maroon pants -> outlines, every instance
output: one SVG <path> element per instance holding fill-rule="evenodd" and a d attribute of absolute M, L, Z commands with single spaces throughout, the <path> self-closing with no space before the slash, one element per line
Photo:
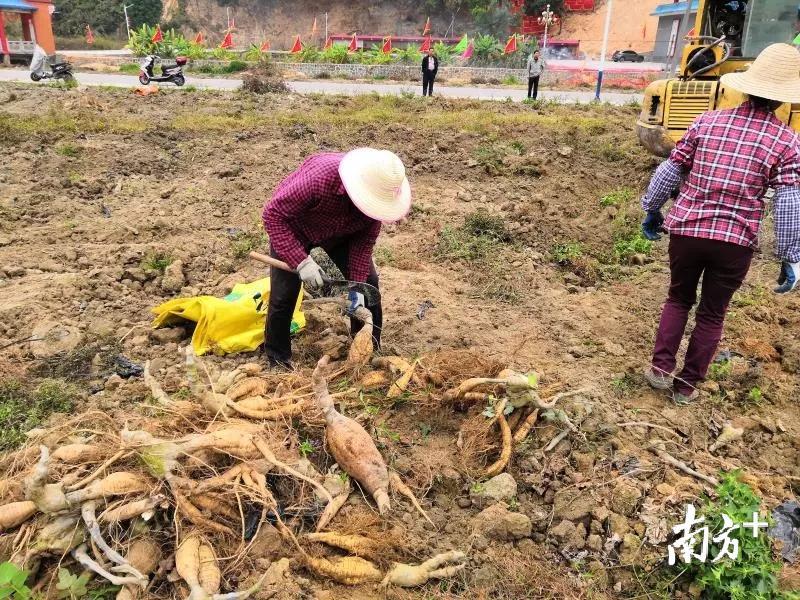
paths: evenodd
<path fill-rule="evenodd" d="M 753 255 L 753 249 L 731 243 L 687 236 L 671 235 L 669 246 L 671 281 L 668 297 L 663 309 L 656 339 L 652 366 L 657 373 L 672 374 L 676 367 L 676 356 L 687 324 L 689 312 L 696 302 L 698 284 L 702 276 L 701 298 L 696 313 L 696 323 L 690 339 L 683 369 L 676 377 L 674 386 L 676 391 L 686 394 L 704 380 L 709 366 L 715 355 L 723 330 L 724 320 L 730 300 L 747 275 Z"/>

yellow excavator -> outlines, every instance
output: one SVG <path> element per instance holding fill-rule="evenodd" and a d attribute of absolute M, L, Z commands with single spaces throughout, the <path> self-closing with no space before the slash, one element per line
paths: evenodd
<path fill-rule="evenodd" d="M 689 33 L 675 78 L 654 81 L 645 89 L 642 112 L 637 122 L 637 134 L 642 145 L 655 155 L 666 157 L 697 116 L 707 111 L 735 107 L 743 101 L 743 94 L 720 84 L 720 77 L 727 73 L 746 70 L 761 51 L 771 43 L 800 41 L 800 6 L 797 0 L 695 0 L 697 11 L 694 28 Z M 777 111 L 777 117 L 800 132 L 800 105 L 783 104 Z"/>

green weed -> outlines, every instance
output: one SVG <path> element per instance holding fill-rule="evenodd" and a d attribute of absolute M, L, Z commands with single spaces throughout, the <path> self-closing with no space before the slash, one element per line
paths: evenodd
<path fill-rule="evenodd" d="M 617 207 L 623 206 L 629 203 L 635 197 L 635 191 L 631 188 L 627 187 L 623 187 L 617 189 L 602 196 L 600 202 L 601 206 L 606 207 L 610 206 Z"/>
<path fill-rule="evenodd" d="M 72 409 L 78 394 L 76 388 L 69 384 L 59 380 L 44 380 L 33 391 L 25 387 L 19 382 L 12 380 L 1 380 L 0 385 L 0 422 L 4 423 L 0 431 L 0 450 L 12 449 L 25 441 L 25 433 L 31 429 L 38 426 L 53 413 L 66 413 Z"/>
<path fill-rule="evenodd" d="M 611 382 L 611 388 L 615 395 L 619 397 L 624 397 L 630 395 L 637 386 L 636 378 L 631 373 L 625 373 L 625 374 L 614 378 Z"/>
<path fill-rule="evenodd" d="M 161 252 L 157 252 L 148 255 L 143 260 L 141 266 L 147 272 L 163 274 L 172 261 L 172 258 L 166 254 Z"/>
<path fill-rule="evenodd" d="M 141 68 L 138 64 L 134 63 L 124 63 L 120 64 L 118 68 L 119 72 L 127 74 L 138 74 Z"/>
<path fill-rule="evenodd" d="M 475 158 L 478 164 L 483 167 L 486 172 L 491 175 L 500 175 L 503 171 L 503 160 L 506 153 L 504 149 L 496 145 L 484 145 L 477 148 L 475 152 Z"/>
<path fill-rule="evenodd" d="M 56 148 L 56 152 L 60 155 L 68 157 L 74 157 L 78 156 L 82 152 L 82 148 L 73 144 L 67 143 L 61 145 Z"/>
<path fill-rule="evenodd" d="M 56 583 L 57 597 L 61 599 L 74 600 L 82 599 L 87 597 L 88 593 L 87 585 L 90 579 L 90 575 L 86 573 L 77 576 L 73 574 L 68 570 L 64 568 L 60 568 L 58 572 L 58 582 Z"/>
<path fill-rule="evenodd" d="M 391 266 L 395 264 L 396 258 L 392 249 L 386 246 L 379 246 L 374 249 L 373 256 L 378 266 Z"/>
<path fill-rule="evenodd" d="M 743 308 L 761 305 L 765 303 L 769 296 L 767 288 L 760 284 L 755 284 L 745 289 L 741 289 L 735 293 L 731 303 L 736 307 Z"/>
<path fill-rule="evenodd" d="M 764 398 L 762 390 L 757 386 L 750 389 L 747 395 L 747 400 L 751 403 L 757 405 L 761 404 Z"/>
<path fill-rule="evenodd" d="M 561 266 L 569 266 L 574 265 L 577 261 L 583 257 L 583 250 L 581 244 L 576 242 L 569 242 L 554 246 L 551 252 L 551 257 L 554 262 Z"/>
<path fill-rule="evenodd" d="M 314 447 L 310 440 L 306 439 L 300 443 L 298 448 L 301 455 L 305 458 L 311 454 L 315 451 Z"/>
<path fill-rule="evenodd" d="M 796 592 L 782 592 L 778 586 L 778 575 L 782 564 L 774 559 L 770 540 L 766 533 L 739 526 L 729 534 L 730 541 L 738 541 L 738 558 L 713 561 L 722 551 L 722 542 L 715 542 L 709 539 L 709 554 L 705 563 L 694 559 L 689 566 L 679 562 L 676 568 L 683 570 L 681 578 L 698 586 L 704 599 L 713 600 L 739 599 L 744 600 L 773 600 L 797 598 Z M 754 514 L 761 510 L 761 500 L 749 485 L 741 481 L 740 471 L 722 472 L 716 491 L 717 497 L 715 501 L 707 500 L 700 511 L 710 532 L 718 533 L 724 526 L 723 515 L 727 515 L 734 523 L 752 523 Z"/>
<path fill-rule="evenodd" d="M 496 254 L 500 247 L 504 244 L 510 243 L 511 239 L 502 218 L 491 215 L 485 211 L 479 210 L 467 216 L 463 225 L 457 228 L 445 227 L 440 233 L 435 252 L 436 258 L 440 260 L 463 260 L 467 262 L 475 262 L 482 261 Z"/>
<path fill-rule="evenodd" d="M 618 162 L 624 160 L 626 157 L 624 150 L 618 145 L 609 141 L 605 141 L 598 144 L 596 149 L 599 156 L 609 162 Z"/>
<path fill-rule="evenodd" d="M 635 235 L 627 238 L 617 239 L 614 244 L 614 253 L 618 260 L 623 261 L 636 254 L 640 254 L 649 255 L 652 250 L 652 242 L 644 237 L 640 231 L 637 231 Z"/>
<path fill-rule="evenodd" d="M 729 359 L 717 362 L 713 362 L 710 366 L 708 372 L 708 376 L 713 380 L 719 382 L 727 380 L 730 376 L 732 372 L 732 363 Z"/>
<path fill-rule="evenodd" d="M 240 259 L 247 257 L 250 252 L 254 250 L 263 249 L 267 244 L 268 239 L 264 230 L 256 233 L 240 232 L 231 240 L 231 250 L 235 258 Z"/>
<path fill-rule="evenodd" d="M 507 75 L 502 81 L 503 85 L 514 86 L 520 85 L 522 83 L 521 82 L 516 76 L 512 75 Z"/>
<path fill-rule="evenodd" d="M 28 573 L 10 562 L 0 563 L 0 599 L 27 600 L 31 597 L 32 591 L 26 584 Z"/>

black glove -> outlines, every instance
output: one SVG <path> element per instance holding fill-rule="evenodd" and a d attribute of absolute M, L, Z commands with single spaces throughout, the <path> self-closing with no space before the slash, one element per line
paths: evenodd
<path fill-rule="evenodd" d="M 656 241 L 661 239 L 661 233 L 666 231 L 663 229 L 664 218 L 660 211 L 656 210 L 657 211 L 649 211 L 646 217 L 642 223 L 642 232 L 645 238 L 651 241 Z"/>

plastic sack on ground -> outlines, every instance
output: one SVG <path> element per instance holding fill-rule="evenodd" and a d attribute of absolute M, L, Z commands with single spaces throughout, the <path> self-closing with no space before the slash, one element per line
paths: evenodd
<path fill-rule="evenodd" d="M 264 342 L 264 328 L 270 289 L 269 277 L 252 282 L 236 284 L 228 295 L 223 298 L 204 296 L 174 299 L 166 302 L 152 309 L 156 317 L 153 323 L 154 328 L 179 324 L 185 320 L 194 321 L 196 325 L 192 339 L 193 349 L 198 356 L 208 353 L 225 354 L 255 350 Z M 305 317 L 300 308 L 302 296 L 301 291 L 292 320 L 291 330 L 294 334 L 305 326 Z"/>

